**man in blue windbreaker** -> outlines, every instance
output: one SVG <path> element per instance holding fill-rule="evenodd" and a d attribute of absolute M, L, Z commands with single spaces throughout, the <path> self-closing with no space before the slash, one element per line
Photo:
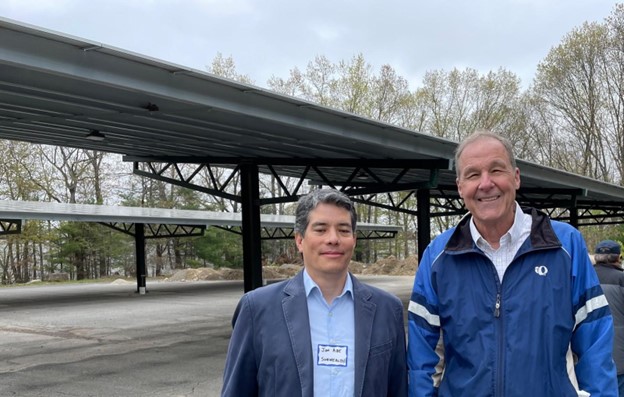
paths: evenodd
<path fill-rule="evenodd" d="M 570 225 L 551 220 L 543 213 L 533 208 L 520 208 L 515 199 L 520 183 L 520 172 L 516 165 L 511 144 L 504 138 L 491 132 L 477 131 L 458 145 L 455 157 L 458 192 L 469 212 L 456 226 L 444 232 L 431 242 L 423 254 L 416 277 L 409 306 L 408 359 L 410 397 L 578 397 L 617 397 L 616 371 L 611 355 L 613 335 L 612 318 L 581 234 Z"/>

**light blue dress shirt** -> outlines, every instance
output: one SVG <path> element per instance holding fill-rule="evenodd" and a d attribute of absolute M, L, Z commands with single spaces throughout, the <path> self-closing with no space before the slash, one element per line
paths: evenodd
<path fill-rule="evenodd" d="M 347 275 L 345 286 L 341 294 L 333 300 L 331 305 L 327 304 L 318 286 L 304 269 L 303 279 L 307 300 L 314 365 L 314 397 L 354 397 L 354 375 L 355 331 L 353 290 L 353 285 L 350 275 Z"/>

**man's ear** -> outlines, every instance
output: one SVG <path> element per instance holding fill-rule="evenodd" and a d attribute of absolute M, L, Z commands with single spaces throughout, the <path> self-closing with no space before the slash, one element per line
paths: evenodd
<path fill-rule="evenodd" d="M 295 241 L 297 248 L 300 253 L 302 252 L 302 246 L 301 248 L 303 237 L 299 232 L 295 233 Z"/>

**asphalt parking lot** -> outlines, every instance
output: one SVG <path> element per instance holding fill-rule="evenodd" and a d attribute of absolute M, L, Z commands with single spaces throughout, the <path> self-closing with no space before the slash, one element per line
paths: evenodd
<path fill-rule="evenodd" d="M 14 288 L 0 288 L 0 396 L 38 397 L 141 396 L 166 397 L 219 396 L 223 367 L 231 330 L 231 315 L 243 291 L 242 281 L 206 281 L 201 282 L 148 282 L 147 292 L 144 296 L 136 293 L 136 284 L 94 284 L 63 286 L 34 286 Z M 413 280 L 412 276 L 366 276 L 359 279 L 394 293 L 407 303 Z"/>

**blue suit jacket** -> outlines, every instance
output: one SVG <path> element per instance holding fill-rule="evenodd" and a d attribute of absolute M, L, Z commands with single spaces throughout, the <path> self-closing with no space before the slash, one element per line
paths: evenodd
<path fill-rule="evenodd" d="M 240 301 L 233 317 L 233 330 L 225 366 L 222 397 L 251 397 L 256 396 L 313 397 L 313 359 L 306 297 L 303 281 L 303 273 L 299 272 L 294 278 L 259 288 L 244 295 Z M 353 277 L 355 325 L 355 397 L 407 397 L 407 374 L 403 306 L 397 297 L 377 288 L 360 283 Z"/>

